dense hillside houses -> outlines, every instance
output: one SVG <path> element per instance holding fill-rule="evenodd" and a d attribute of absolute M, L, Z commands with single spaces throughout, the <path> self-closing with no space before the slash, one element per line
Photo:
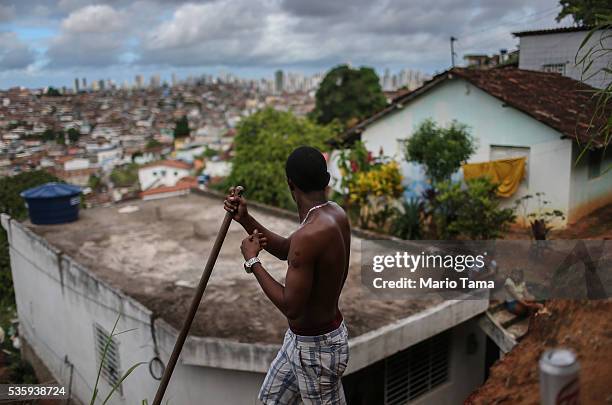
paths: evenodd
<path fill-rule="evenodd" d="M 64 181 L 86 186 L 91 175 L 105 180 L 115 168 L 133 162 L 142 165 L 171 155 L 174 149 L 178 152 L 172 157 L 190 162 L 208 148 L 218 152 L 211 169 L 214 175 L 227 173 L 227 162 L 219 163 L 219 158 L 229 158 L 235 128 L 243 118 L 267 106 L 303 115 L 312 109 L 314 100 L 312 92 L 291 87 L 281 93 L 274 93 L 258 83 L 229 77 L 224 80 L 205 76 L 199 79 L 177 82 L 172 86 L 157 84 L 127 88 L 112 86 L 98 86 L 96 91 L 85 86 L 75 91 L 66 90 L 52 95 L 45 90 L 33 90 L 15 88 L 0 92 L 0 174 L 10 176 L 21 172 L 39 169 L 49 170 Z M 178 120 L 186 119 L 186 133 L 175 134 L 175 130 Z"/>
<path fill-rule="evenodd" d="M 592 88 L 576 80 L 556 74 L 507 67 L 486 70 L 455 68 L 438 75 L 418 89 L 396 99 L 388 107 L 350 129 L 345 135 L 348 141 L 361 139 L 368 149 L 376 153 L 381 151 L 401 162 L 405 185 L 413 197 L 428 187 L 422 168 L 416 164 L 406 162 L 403 152 L 405 142 L 421 122 L 429 118 L 441 125 L 446 125 L 455 120 L 468 126 L 477 143 L 477 150 L 467 163 L 481 163 L 510 158 L 525 158 L 525 175 L 517 190 L 504 201 L 509 207 L 515 200 L 527 194 L 544 193 L 552 208 L 562 210 L 570 223 L 599 207 L 612 202 L 612 174 L 604 169 L 612 164 L 612 155 L 603 153 L 604 139 L 595 133 L 601 122 L 590 122 L 596 107 L 590 95 Z M 582 151 L 588 145 L 588 150 L 578 159 Z M 336 170 L 333 175 L 340 177 Z"/>

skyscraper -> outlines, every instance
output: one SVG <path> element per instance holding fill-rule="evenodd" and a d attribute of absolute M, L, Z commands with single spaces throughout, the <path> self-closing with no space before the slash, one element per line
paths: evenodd
<path fill-rule="evenodd" d="M 80 88 L 79 84 L 79 80 L 80 79 L 76 78 L 74 80 L 74 91 L 75 93 L 79 93 Z"/>
<path fill-rule="evenodd" d="M 277 70 L 275 73 L 275 92 L 279 94 L 283 92 L 284 88 L 284 72 L 281 70 Z"/>
<path fill-rule="evenodd" d="M 155 74 L 150 77 L 150 87 L 153 88 L 157 88 L 159 87 L 161 83 L 161 79 L 159 74 Z"/>
<path fill-rule="evenodd" d="M 144 86 L 144 79 L 142 75 L 139 74 L 135 76 L 135 87 L 139 89 L 143 88 Z"/>

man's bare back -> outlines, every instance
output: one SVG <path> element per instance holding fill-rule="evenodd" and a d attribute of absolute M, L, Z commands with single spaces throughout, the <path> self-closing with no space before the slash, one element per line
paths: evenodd
<path fill-rule="evenodd" d="M 344 210 L 335 204 L 330 203 L 312 211 L 304 223 L 292 236 L 288 261 L 289 268 L 287 277 L 291 277 L 291 271 L 312 271 L 312 285 L 306 304 L 308 310 L 295 319 L 289 319 L 289 325 L 295 331 L 307 331 L 309 335 L 327 333 L 339 315 L 338 302 L 341 291 L 347 276 L 350 253 L 350 226 Z M 302 255 L 305 250 L 313 252 L 314 265 L 303 270 Z"/>
<path fill-rule="evenodd" d="M 338 306 L 339 298 L 348 273 L 350 254 L 350 227 L 348 219 L 342 208 L 326 199 L 326 188 L 330 179 L 325 160 L 320 151 L 309 147 L 299 147 L 288 157 L 286 165 L 287 184 L 298 209 L 301 225 L 290 237 L 284 237 L 268 230 L 248 213 L 246 200 L 231 190 L 224 203 L 225 209 L 233 214 L 233 219 L 240 223 L 249 235 L 241 243 L 241 251 L 245 260 L 245 271 L 252 272 L 265 295 L 287 319 L 290 327 L 285 336 L 282 347 L 272 363 L 259 393 L 259 399 L 266 404 L 294 404 L 300 396 L 304 403 L 346 404 L 341 379 L 349 359 L 348 332 Z M 273 278 L 257 256 L 263 248 L 281 260 L 286 260 L 288 265 L 284 285 Z"/>

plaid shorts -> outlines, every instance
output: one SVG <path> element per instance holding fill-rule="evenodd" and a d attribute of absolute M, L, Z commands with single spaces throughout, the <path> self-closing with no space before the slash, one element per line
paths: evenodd
<path fill-rule="evenodd" d="M 297 404 L 301 400 L 306 404 L 346 404 L 341 378 L 349 360 L 348 337 L 347 329 L 343 321 L 339 328 L 326 334 L 315 336 L 302 336 L 294 334 L 291 330 L 287 330 L 282 346 L 275 359 L 272 363 L 259 393 L 259 399 L 265 404 Z"/>

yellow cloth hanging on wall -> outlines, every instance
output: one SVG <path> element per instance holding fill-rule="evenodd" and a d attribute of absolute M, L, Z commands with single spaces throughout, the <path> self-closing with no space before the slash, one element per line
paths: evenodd
<path fill-rule="evenodd" d="M 502 197 L 510 197 L 517 191 L 524 176 L 526 157 L 505 159 L 479 163 L 466 164 L 462 165 L 464 177 L 465 180 L 481 177 L 489 177 L 492 182 L 498 184 L 497 194 Z"/>

